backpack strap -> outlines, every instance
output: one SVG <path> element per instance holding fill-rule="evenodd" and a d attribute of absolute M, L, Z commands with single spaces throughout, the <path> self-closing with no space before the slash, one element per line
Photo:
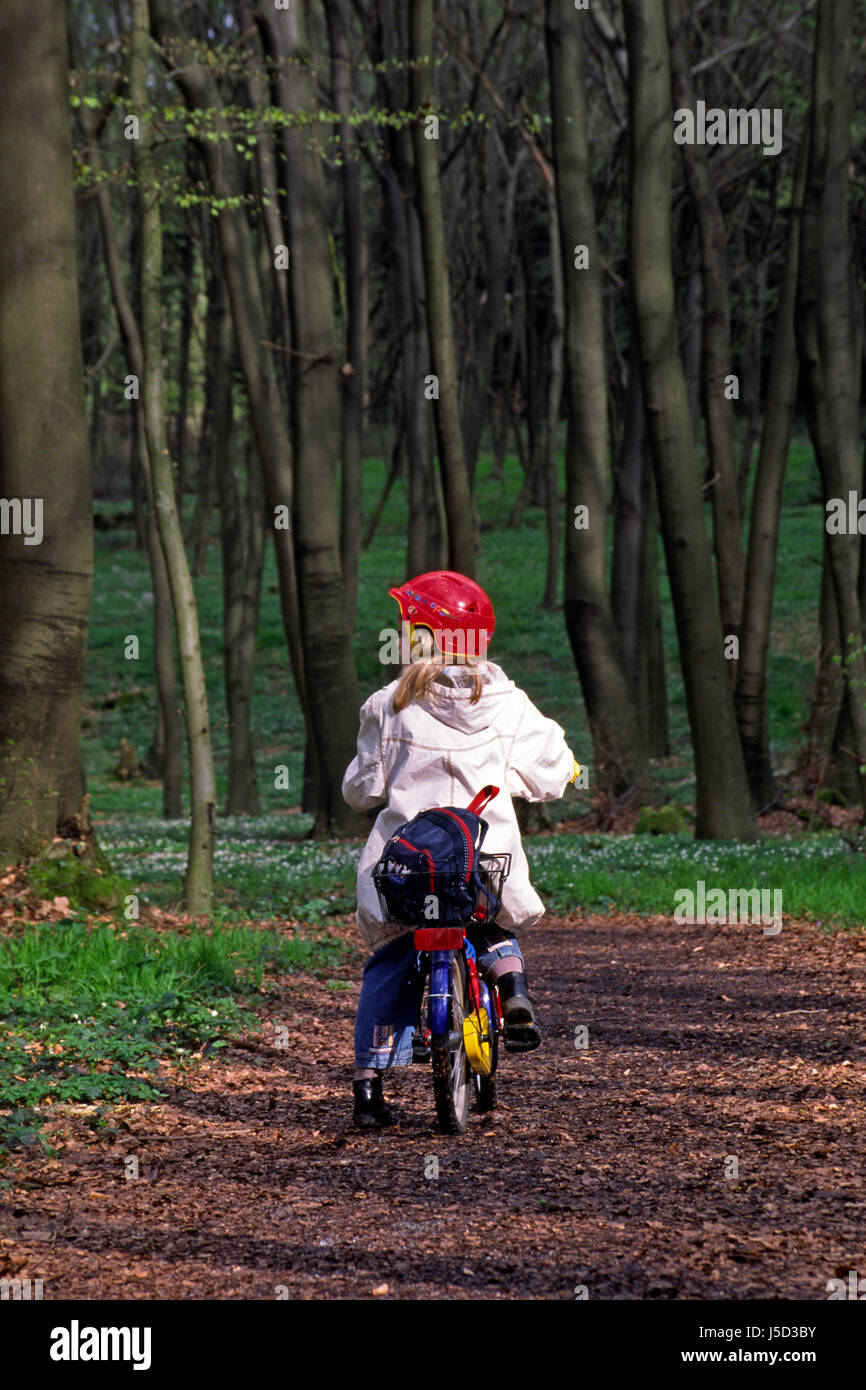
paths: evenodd
<path fill-rule="evenodd" d="M 498 794 L 499 788 L 495 786 L 488 784 L 477 793 L 468 806 L 467 810 L 475 815 L 479 815 L 490 801 Z"/>

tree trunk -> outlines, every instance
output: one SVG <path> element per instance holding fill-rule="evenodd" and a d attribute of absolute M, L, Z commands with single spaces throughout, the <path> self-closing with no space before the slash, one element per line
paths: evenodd
<path fill-rule="evenodd" d="M 428 506 L 434 471 L 428 403 L 424 395 L 424 380 L 429 370 L 429 345 L 423 296 L 423 271 L 417 215 L 409 197 L 412 173 L 411 141 L 406 131 L 389 131 L 390 160 L 386 168 L 386 203 L 390 245 L 392 249 L 391 282 L 401 348 L 401 404 L 406 436 L 409 493 L 406 570 L 408 577 L 439 567 L 440 547 L 434 534 L 436 516 Z"/>
<path fill-rule="evenodd" d="M 529 486 L 529 505 L 540 506 L 544 504 L 544 482 L 546 465 L 544 455 L 544 424 L 547 406 L 547 396 L 544 388 L 545 364 L 538 324 L 540 313 L 540 295 L 534 255 L 529 236 L 521 238 L 520 259 L 525 296 L 523 359 L 524 366 L 523 391 L 527 429 L 527 446 L 528 462 L 526 475 Z"/>
<path fill-rule="evenodd" d="M 242 493 L 230 447 L 218 450 L 224 612 L 223 619 L 225 663 L 224 671 L 229 727 L 229 758 L 226 815 L 259 814 L 260 807 L 250 723 L 252 690 L 265 538 L 264 496 L 257 456 L 249 458 L 247 465 L 247 495 Z"/>
<path fill-rule="evenodd" d="M 744 560 L 733 427 L 733 402 L 726 398 L 726 378 L 731 374 L 730 299 L 726 228 L 709 166 L 706 145 L 686 143 L 682 150 L 700 237 L 702 261 L 703 308 L 702 353 L 702 391 L 707 433 L 707 478 L 713 511 L 716 567 L 723 632 L 726 636 L 739 634 L 742 617 Z M 695 108 L 695 94 L 685 30 L 684 0 L 666 0 L 675 107 Z"/>
<path fill-rule="evenodd" d="M 341 443 L 342 479 L 340 525 L 340 553 L 349 629 L 354 630 L 362 524 L 361 491 L 364 398 L 366 387 L 366 347 L 368 320 L 367 259 L 360 164 L 352 123 L 350 52 L 342 0 L 327 0 L 326 9 L 332 67 L 332 89 L 335 108 L 339 117 L 346 287 L 345 361 L 341 372 L 342 388 Z"/>
<path fill-rule="evenodd" d="M 431 403 L 425 399 L 424 383 L 431 370 L 420 228 L 414 199 L 415 177 L 411 135 L 397 115 L 408 106 L 408 82 L 401 62 L 408 45 L 408 13 L 401 0 L 392 0 L 378 9 L 372 31 L 372 59 L 377 66 L 383 106 L 397 118 L 387 124 L 385 134 L 387 156 L 382 171 L 385 193 L 386 223 L 390 249 L 390 283 L 395 327 L 399 341 L 401 412 L 407 459 L 409 497 L 407 535 L 406 577 L 440 568 L 444 565 L 444 530 L 441 519 L 432 442 Z"/>
<path fill-rule="evenodd" d="M 280 334 L 282 369 L 287 401 L 291 393 L 292 377 L 292 343 L 287 276 L 286 270 L 277 267 L 276 248 L 286 244 L 286 235 L 281 212 L 280 183 L 274 142 L 270 126 L 264 124 L 257 134 L 256 159 L 261 202 L 260 210 L 265 233 L 262 239 L 262 252 L 268 263 L 268 274 L 261 278 L 262 303 L 266 303 L 267 285 L 271 285 Z M 262 55 L 254 13 L 248 0 L 238 0 L 238 16 L 251 55 L 246 70 L 246 85 L 250 105 L 258 111 L 268 106 L 270 96 L 261 65 Z"/>
<path fill-rule="evenodd" d="M 635 697 L 650 756 L 666 756 L 668 743 L 667 706 L 658 586 L 657 517 L 654 502 L 651 460 L 647 441 L 636 334 L 633 326 L 628 361 L 624 422 L 615 474 L 612 565 L 611 570 L 611 611 L 619 640 L 626 677 Z"/>
<path fill-rule="evenodd" d="M 177 493 L 180 518 L 183 525 L 183 509 L 186 486 L 187 423 L 190 367 L 190 351 L 192 334 L 194 295 L 193 281 L 195 260 L 195 244 L 192 234 L 191 220 L 187 211 L 181 230 L 178 272 L 180 280 L 180 311 L 178 357 L 178 408 L 175 422 L 174 443 L 174 461 L 177 471 Z M 193 174 L 189 148 L 186 150 L 186 178 L 191 181 Z"/>
<path fill-rule="evenodd" d="M 542 606 L 550 611 L 557 607 L 560 549 L 561 520 L 558 490 L 558 440 L 564 369 L 565 295 L 555 190 L 547 188 L 553 308 L 552 313 L 553 323 L 550 347 L 550 367 L 545 447 L 545 505 L 547 529 L 547 557 L 545 589 Z"/>
<path fill-rule="evenodd" d="M 624 13 L 628 44 L 630 171 L 629 206 L 629 267 L 641 362 L 641 375 L 666 557 L 679 641 L 696 770 L 696 837 L 754 840 L 756 832 L 723 647 L 723 637 L 715 593 L 685 382 L 678 343 L 671 251 L 670 197 L 673 141 L 669 61 L 662 0 L 625 0 Z"/>
<path fill-rule="evenodd" d="M 410 18 L 410 106 L 417 115 L 412 126 L 424 262 L 428 326 L 433 370 L 438 379 L 439 398 L 434 407 L 437 438 L 448 527 L 448 567 L 473 578 L 475 571 L 475 534 L 474 513 L 460 424 L 458 388 L 437 149 L 438 141 L 428 137 L 427 115 L 433 116 L 432 52 L 433 48 L 433 0 L 413 0 Z"/>
<path fill-rule="evenodd" d="M 153 657 L 157 688 L 158 713 L 151 746 L 141 762 L 141 769 L 146 775 L 161 780 L 163 789 L 163 817 L 169 820 L 180 820 L 183 815 L 183 724 L 180 708 L 176 669 L 172 597 L 163 549 L 159 534 L 145 428 L 143 399 L 138 401 L 135 416 L 135 447 L 138 471 L 143 480 L 145 496 L 145 535 L 153 592 Z M 144 383 L 143 364 L 138 379 Z"/>
<path fill-rule="evenodd" d="M 294 347 L 302 364 L 293 375 L 293 415 L 298 481 L 296 496 L 296 548 L 305 669 L 318 765 L 318 801 L 313 834 L 356 833 L 367 822 L 342 799 L 342 777 L 356 750 L 358 710 L 361 702 L 346 611 L 340 560 L 337 490 L 340 408 L 337 336 L 333 312 L 333 289 L 324 201 L 324 180 L 321 160 L 302 124 L 282 128 L 287 184 L 291 191 L 288 208 L 290 267 L 289 293 Z M 300 0 L 292 11 L 276 11 L 262 2 L 257 13 L 269 56 L 278 66 L 277 85 L 285 112 L 309 110 L 314 103 L 307 30 L 307 5 Z"/>
<path fill-rule="evenodd" d="M 605 567 L 608 433 L 601 278 L 587 146 L 581 20 L 568 0 L 546 0 L 545 27 L 550 80 L 554 160 L 566 313 L 565 349 L 568 414 L 566 453 L 567 494 L 564 605 L 567 629 L 577 665 L 593 739 L 597 785 L 615 795 L 645 796 L 648 790 L 648 766 L 637 710 L 623 669 L 607 594 Z M 575 249 L 578 244 L 588 247 L 588 269 L 575 268 Z M 588 507 L 588 527 L 577 528 L 577 507 Z"/>
<path fill-rule="evenodd" d="M 839 623 L 829 555 L 829 537 L 825 536 L 823 552 L 819 617 L 819 640 L 814 687 L 807 727 L 812 766 L 810 772 L 819 786 L 823 783 L 830 765 L 832 748 L 839 719 L 839 713 L 845 697 L 844 683 L 839 664 Z"/>
<path fill-rule="evenodd" d="M 487 185 L 477 191 L 481 212 L 485 287 L 477 322 L 477 332 L 471 372 L 465 372 L 462 426 L 468 476 L 473 487 L 485 419 L 487 415 L 494 350 L 505 303 L 506 275 L 517 180 L 517 161 L 509 174 L 504 200 L 497 198 L 495 167 L 495 145 L 488 132 L 482 130 L 479 137 L 482 143 Z"/>
<path fill-rule="evenodd" d="M 624 418 L 620 449 L 614 470 L 613 549 L 611 572 L 611 612 L 618 636 L 624 669 L 631 688 L 637 691 L 642 663 L 644 565 L 646 556 L 648 515 L 651 492 L 651 464 L 648 455 L 636 335 L 633 328 L 629 353 Z"/>
<path fill-rule="evenodd" d="M 208 282 L 208 301 L 205 325 L 205 362 L 204 401 L 198 451 L 198 487 L 191 539 L 194 561 L 194 574 L 198 576 L 206 572 L 212 513 L 222 467 L 219 456 L 230 449 L 230 439 L 233 417 L 232 372 L 233 337 L 231 315 L 225 281 L 219 264 L 218 247 L 213 245 L 214 258 Z"/>
<path fill-rule="evenodd" d="M 797 338 L 807 397 L 807 417 L 822 479 L 825 504 L 835 498 L 847 504 L 849 492 L 856 492 L 862 476 L 859 435 L 860 341 L 854 303 L 848 197 L 850 145 L 850 79 L 852 32 L 852 0 L 819 0 L 815 42 L 809 161 L 801 230 L 801 249 L 797 301 Z M 860 536 L 827 530 L 828 555 L 838 615 L 845 694 L 855 754 L 860 767 L 866 766 L 866 664 L 859 594 Z"/>
<path fill-rule="evenodd" d="M 640 705 L 645 714 L 647 744 L 650 757 L 663 758 L 670 754 L 666 673 L 659 587 L 658 534 L 658 520 L 655 490 L 652 484 L 645 538 L 642 660 L 640 678 Z M 651 469 L 651 461 L 647 459 L 647 466 Z"/>
<path fill-rule="evenodd" d="M 38 848 L 80 811 L 84 794 L 80 731 L 92 573 L 92 490 L 79 325 L 65 9 L 49 0 L 7 0 L 0 16 L 0 189 L 0 491 L 3 525 L 0 542 L 0 855 L 8 862 Z"/>
<path fill-rule="evenodd" d="M 798 152 L 785 261 L 779 293 L 764 420 L 752 504 L 746 572 L 744 614 L 735 692 L 736 712 L 753 801 L 758 808 L 770 805 L 776 794 L 776 784 L 771 761 L 767 709 L 768 658 L 782 493 L 796 400 L 798 373 L 794 316 L 799 258 L 800 215 L 804 189 L 808 145 L 804 138 Z"/>
<path fill-rule="evenodd" d="M 699 438 L 701 395 L 701 366 L 703 358 L 703 290 L 700 264 L 696 265 L 689 275 L 685 293 L 685 338 L 683 356 L 691 425 L 696 446 Z M 689 249 L 689 264 L 699 255 L 699 240 L 696 229 L 692 229 Z"/>
<path fill-rule="evenodd" d="M 184 884 L 184 906 L 192 915 L 206 915 L 211 909 L 213 884 L 212 877 L 216 800 L 215 780 L 210 740 L 209 718 L 195 597 L 185 552 L 165 434 L 161 306 L 162 270 L 162 233 L 156 170 L 152 150 L 147 91 L 148 50 L 150 45 L 148 0 L 132 0 L 129 81 L 130 107 L 139 114 L 139 138 L 133 141 L 132 161 L 138 187 L 141 227 L 140 293 L 142 322 L 144 427 L 150 464 L 157 522 L 168 574 L 177 630 L 189 755 L 191 818 L 188 860 Z"/>
<path fill-rule="evenodd" d="M 738 470 L 738 495 L 740 516 L 746 517 L 748 488 L 754 450 L 761 434 L 761 420 L 760 416 L 763 349 L 763 331 L 768 271 L 768 265 L 766 256 L 754 267 L 755 301 L 750 323 L 746 332 L 746 350 L 747 369 L 742 384 L 743 403 L 746 417 L 746 424 Z"/>

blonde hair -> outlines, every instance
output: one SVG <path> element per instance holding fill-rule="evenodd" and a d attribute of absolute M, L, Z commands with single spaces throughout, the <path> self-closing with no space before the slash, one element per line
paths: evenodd
<path fill-rule="evenodd" d="M 393 708 L 395 713 L 399 712 L 414 700 L 418 700 L 427 696 L 445 664 L 441 657 L 428 657 L 411 663 L 403 671 L 393 698 Z M 483 692 L 483 676 L 474 661 L 455 661 L 451 664 L 466 665 L 471 671 L 473 679 L 473 689 L 470 704 L 477 704 Z"/>

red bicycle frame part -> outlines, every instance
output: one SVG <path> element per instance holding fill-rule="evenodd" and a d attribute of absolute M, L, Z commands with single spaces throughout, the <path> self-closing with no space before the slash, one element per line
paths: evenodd
<path fill-rule="evenodd" d="M 480 1011 L 482 1006 L 478 980 L 478 973 L 475 959 L 467 954 L 466 961 L 469 989 L 473 1007 L 476 1012 Z"/>
<path fill-rule="evenodd" d="M 416 928 L 414 932 L 414 946 L 417 951 L 428 951 L 457 950 L 463 948 L 464 936 L 463 927 L 440 927 Z"/>

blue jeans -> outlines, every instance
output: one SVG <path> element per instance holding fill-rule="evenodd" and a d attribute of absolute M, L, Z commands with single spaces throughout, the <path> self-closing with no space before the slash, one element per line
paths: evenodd
<path fill-rule="evenodd" d="M 417 972 L 413 934 L 411 930 L 371 955 L 365 963 L 354 1031 L 355 1067 L 381 1070 L 409 1064 L 412 1059 L 412 1037 L 418 1025 L 423 983 Z M 495 927 L 488 927 L 485 932 L 469 933 L 469 938 L 475 948 L 479 971 L 483 976 L 498 959 L 516 955 L 523 963 L 522 953 L 516 939 Z"/>

